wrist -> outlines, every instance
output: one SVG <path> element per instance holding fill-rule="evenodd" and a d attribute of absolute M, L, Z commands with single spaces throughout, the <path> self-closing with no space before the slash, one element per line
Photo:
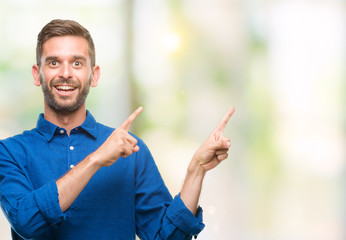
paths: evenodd
<path fill-rule="evenodd" d="M 97 151 L 96 151 L 92 153 L 87 157 L 89 164 L 98 170 L 99 169 L 104 166 L 102 165 L 104 164 L 102 164 L 100 156 Z"/>
<path fill-rule="evenodd" d="M 192 159 L 192 160 L 189 165 L 187 171 L 184 183 L 184 185 L 190 185 L 190 186 L 199 188 L 199 187 L 202 183 L 205 175 L 206 173 L 205 169 L 199 164 L 199 162 Z"/>
<path fill-rule="evenodd" d="M 207 171 L 206 170 L 201 164 L 201 161 L 195 156 L 194 156 L 191 161 L 188 167 L 188 173 L 186 174 L 191 175 L 197 177 L 204 177 Z"/>
<path fill-rule="evenodd" d="M 182 200 L 188 209 L 195 215 L 197 210 L 198 202 L 201 190 L 204 177 L 206 172 L 202 166 L 193 158 L 190 163 L 187 172 L 185 180 L 181 191 L 180 196 Z"/>

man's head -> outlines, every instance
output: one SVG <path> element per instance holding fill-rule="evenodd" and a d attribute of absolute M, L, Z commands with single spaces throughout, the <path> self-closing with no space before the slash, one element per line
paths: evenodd
<path fill-rule="evenodd" d="M 33 66 L 32 71 L 35 86 L 42 86 L 45 102 L 45 112 L 50 111 L 58 113 L 72 113 L 80 110 L 84 111 L 85 107 L 85 100 L 88 94 L 90 86 L 97 87 L 100 71 L 99 66 L 95 65 L 95 53 L 93 41 L 88 31 L 75 21 L 67 20 L 53 20 L 44 27 L 38 35 L 37 50 L 37 63 Z"/>
<path fill-rule="evenodd" d="M 94 45 L 93 40 L 88 30 L 75 21 L 71 20 L 65 20 L 55 19 L 50 22 L 44 26 L 40 33 L 38 34 L 36 52 L 36 61 L 38 66 L 42 65 L 41 64 L 41 59 L 43 50 L 43 46 L 45 42 L 54 37 L 65 36 L 76 36 L 83 37 L 88 42 L 89 50 L 89 54 L 91 61 L 91 67 L 95 66 L 95 49 Z"/>

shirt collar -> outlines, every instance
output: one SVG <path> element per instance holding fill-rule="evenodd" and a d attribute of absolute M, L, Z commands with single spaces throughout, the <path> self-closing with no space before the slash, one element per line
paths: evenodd
<path fill-rule="evenodd" d="M 59 127 L 52 123 L 46 120 L 43 113 L 42 112 L 39 116 L 36 127 L 39 132 L 45 137 L 48 142 L 51 141 Z M 86 111 L 87 115 L 85 120 L 81 126 L 79 127 L 82 129 L 94 138 L 96 138 L 96 121 L 92 115 L 89 111 Z"/>
<path fill-rule="evenodd" d="M 94 138 L 96 138 L 97 134 L 96 121 L 95 119 L 89 111 L 87 109 L 87 114 L 86 119 L 82 125 L 80 127 L 83 129 L 88 133 Z"/>

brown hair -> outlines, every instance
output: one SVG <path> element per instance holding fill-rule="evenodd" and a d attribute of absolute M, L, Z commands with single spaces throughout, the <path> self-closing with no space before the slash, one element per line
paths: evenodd
<path fill-rule="evenodd" d="M 40 67 L 41 62 L 41 58 L 43 50 L 43 44 L 50 39 L 54 37 L 63 36 L 78 36 L 82 37 L 87 40 L 89 48 L 89 54 L 91 61 L 91 67 L 95 66 L 95 49 L 93 41 L 91 36 L 88 30 L 75 21 L 71 20 L 67 20 L 55 19 L 50 22 L 42 28 L 41 32 L 38 34 L 36 52 L 36 62 Z"/>

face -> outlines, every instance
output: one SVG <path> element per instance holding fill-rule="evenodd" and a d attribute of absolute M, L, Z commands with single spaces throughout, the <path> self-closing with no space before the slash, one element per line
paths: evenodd
<path fill-rule="evenodd" d="M 69 36 L 64 36 L 62 37 L 55 37 L 50 39 L 44 43 L 41 61 L 41 66 L 34 65 L 33 70 L 34 81 L 35 85 L 42 86 L 45 101 L 45 105 L 55 112 L 62 113 L 68 113 L 76 111 L 85 105 L 85 100 L 88 94 L 90 86 L 97 86 L 99 74 L 99 66 L 92 67 L 88 50 L 88 43 L 83 37 Z"/>

